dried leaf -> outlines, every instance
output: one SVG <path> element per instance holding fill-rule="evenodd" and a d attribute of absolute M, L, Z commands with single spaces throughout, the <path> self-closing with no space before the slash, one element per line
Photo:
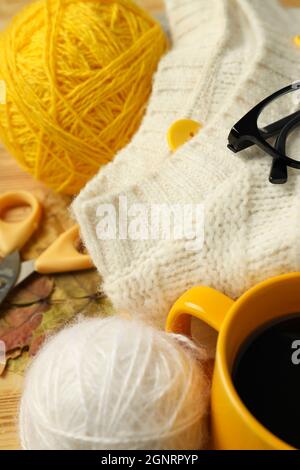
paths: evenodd
<path fill-rule="evenodd" d="M 57 331 L 75 318 L 79 313 L 89 317 L 101 315 L 109 315 L 114 312 L 113 308 L 107 298 L 100 294 L 100 278 L 98 274 L 95 270 L 90 270 L 77 273 L 70 273 L 55 275 L 54 280 L 55 287 L 47 302 L 37 304 L 41 310 L 36 311 L 42 313 L 42 319 L 38 326 L 32 331 L 32 335 L 28 343 L 29 351 L 23 350 L 21 357 L 9 362 L 7 366 L 7 371 L 18 373 L 23 373 L 30 357 L 34 356 L 43 343 L 46 336 Z M 15 311 L 11 317 L 17 322 L 20 317 Z M 25 311 L 25 315 L 29 315 L 28 311 Z M 8 318 L 5 325 L 8 326 Z"/>
<path fill-rule="evenodd" d="M 56 275 L 55 279 L 55 283 L 56 287 L 62 289 L 64 293 L 64 297 L 67 298 L 78 299 L 86 297 L 94 297 L 98 293 L 100 293 L 100 289 L 101 279 L 95 268 L 87 271 L 82 271 L 71 273 Z M 54 295 L 55 298 L 55 292 Z"/>
<path fill-rule="evenodd" d="M 38 312 L 33 313 L 28 319 L 18 326 L 10 329 L 3 335 L 0 338 L 5 344 L 8 352 L 14 349 L 18 348 L 22 348 L 29 345 L 33 332 L 40 324 L 43 318 L 42 313 Z"/>
<path fill-rule="evenodd" d="M 19 289 L 15 297 L 13 292 L 10 297 L 9 302 L 14 302 L 26 304 L 33 304 L 26 306 L 15 306 L 1 312 L 0 323 L 0 340 L 4 341 L 6 349 L 6 363 L 1 366 L 1 375 L 7 367 L 8 359 L 20 357 L 24 348 L 30 346 L 34 331 L 38 328 L 42 321 L 44 312 L 49 308 L 49 304 L 43 300 L 48 298 L 53 290 L 53 280 L 45 276 L 41 277 L 39 276 L 29 281 Z"/>
<path fill-rule="evenodd" d="M 7 326 L 3 324 L 1 324 L 1 319 L 0 322 L 0 338 L 7 330 Z"/>
<path fill-rule="evenodd" d="M 35 356 L 42 345 L 44 343 L 46 336 L 45 334 L 41 334 L 41 335 L 34 338 L 31 343 L 29 349 L 29 356 L 31 357 Z"/>
<path fill-rule="evenodd" d="M 28 304 L 41 301 L 48 298 L 51 294 L 54 288 L 54 282 L 53 277 L 36 275 L 31 277 L 27 281 L 23 283 L 16 289 L 13 292 L 9 297 L 7 301 L 13 303 L 14 305 L 19 304 Z"/>
<path fill-rule="evenodd" d="M 17 349 L 11 351 L 6 354 L 4 363 L 0 363 L 0 377 L 2 376 L 7 366 L 9 360 L 11 359 L 15 359 L 21 356 L 22 352 L 22 350 L 21 348 L 17 348 Z"/>
<path fill-rule="evenodd" d="M 49 306 L 46 302 L 42 302 L 31 305 L 27 307 L 14 307 L 6 311 L 5 320 L 6 324 L 5 333 L 7 329 L 16 328 L 27 322 L 34 314 L 41 313 L 45 312 L 49 307 Z M 1 333 L 0 336 L 1 339 Z"/>

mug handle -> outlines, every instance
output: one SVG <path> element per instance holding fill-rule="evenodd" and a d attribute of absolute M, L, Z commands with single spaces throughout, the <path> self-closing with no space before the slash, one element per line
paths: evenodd
<path fill-rule="evenodd" d="M 175 302 L 168 315 L 166 323 L 166 331 L 170 332 L 183 334 L 187 336 L 191 336 L 191 317 L 195 317 L 201 320 L 219 332 L 222 324 L 227 313 L 234 303 L 234 301 L 222 293 L 209 287 L 203 286 L 198 286 L 192 288 L 186 292 Z"/>

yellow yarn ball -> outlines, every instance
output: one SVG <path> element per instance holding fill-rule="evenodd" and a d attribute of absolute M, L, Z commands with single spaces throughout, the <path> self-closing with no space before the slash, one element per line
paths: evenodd
<path fill-rule="evenodd" d="M 152 77 L 160 58 L 166 49 L 166 38 L 159 24 L 144 11 L 129 0 L 44 0 L 32 4 L 19 14 L 0 38 L 0 79 L 6 82 L 6 104 L 0 104 L 0 138 L 24 169 L 57 191 L 72 195 L 77 193 L 86 182 L 123 147 L 128 143 L 139 125 L 151 90 Z"/>

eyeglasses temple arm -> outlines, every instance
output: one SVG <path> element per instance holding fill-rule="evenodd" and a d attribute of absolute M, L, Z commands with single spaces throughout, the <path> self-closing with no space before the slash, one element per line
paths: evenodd
<path fill-rule="evenodd" d="M 277 135 L 280 130 L 288 123 L 294 118 L 298 116 L 299 115 L 300 117 L 300 111 L 296 111 L 288 116 L 281 119 L 263 128 L 259 129 L 261 133 L 262 133 L 264 138 L 269 138 Z"/>
<path fill-rule="evenodd" d="M 288 135 L 292 132 L 294 128 L 298 127 L 300 124 L 300 111 L 291 116 L 293 116 L 282 128 L 278 136 L 276 141 L 275 146 L 279 153 L 284 154 L 286 153 L 286 143 Z M 288 178 L 287 167 L 286 163 L 279 159 L 273 159 L 273 162 L 271 170 L 269 179 L 271 183 L 276 184 L 282 184 L 286 182 Z"/>

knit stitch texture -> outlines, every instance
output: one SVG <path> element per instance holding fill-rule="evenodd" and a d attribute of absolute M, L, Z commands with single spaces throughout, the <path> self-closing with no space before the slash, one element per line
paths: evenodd
<path fill-rule="evenodd" d="M 220 290 L 234 298 L 256 283 L 272 276 L 300 269 L 299 221 L 300 205 L 300 173 L 289 169 L 289 179 L 286 185 L 271 185 L 268 180 L 272 160 L 255 146 L 234 156 L 226 147 L 228 134 L 233 124 L 258 102 L 276 90 L 300 78 L 300 50 L 292 43 L 300 18 L 299 10 L 283 8 L 278 0 L 167 0 L 166 4 L 172 33 L 172 49 L 161 61 L 154 80 L 153 91 L 144 120 L 130 144 L 91 180 L 73 203 L 73 211 L 80 225 L 83 239 L 103 280 L 103 288 L 116 307 L 146 317 L 152 322 L 163 324 L 171 304 L 187 289 L 198 284 L 205 284 Z M 149 240 L 143 241 L 121 240 L 99 240 L 96 233 L 98 205 L 109 203 L 118 206 L 119 195 L 125 195 L 129 203 L 203 204 L 205 211 L 205 245 L 197 251 L 186 251 L 185 240 Z M 203 123 L 204 127 L 194 138 L 173 153 L 168 150 L 166 135 L 169 127 L 175 120 L 189 117 Z M 283 115 L 296 109 L 296 104 L 287 110 L 283 105 Z"/>

